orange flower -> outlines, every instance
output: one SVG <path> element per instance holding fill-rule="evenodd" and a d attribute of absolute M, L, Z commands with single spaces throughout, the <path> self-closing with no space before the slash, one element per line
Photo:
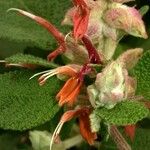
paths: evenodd
<path fill-rule="evenodd" d="M 80 132 L 82 136 L 90 145 L 94 144 L 94 141 L 97 137 L 96 133 L 93 133 L 91 130 L 90 125 L 90 121 L 89 116 L 91 113 L 91 112 L 90 108 L 86 107 L 83 108 L 82 108 L 75 110 L 70 110 L 64 113 L 62 117 L 53 134 L 50 145 L 50 150 L 51 150 L 52 146 L 54 140 L 57 139 L 57 138 L 64 123 L 70 121 L 72 118 L 77 117 L 79 118 L 79 122 Z"/>
<path fill-rule="evenodd" d="M 55 69 L 47 70 L 36 74 L 31 77 L 30 79 L 34 78 L 36 76 L 41 75 L 41 76 L 40 76 L 38 80 L 40 85 L 43 85 L 47 80 L 49 78 L 55 75 L 60 74 L 71 76 L 75 76 L 77 74 L 79 67 L 80 66 L 74 65 L 67 65 L 65 66 L 59 67 Z M 42 75 L 41 74 L 44 74 Z"/>
<path fill-rule="evenodd" d="M 79 94 L 81 86 L 82 86 L 83 82 L 84 76 L 91 71 L 91 67 L 89 66 L 87 65 L 89 64 L 85 64 L 77 74 L 68 80 L 60 91 L 57 95 L 56 98 L 58 99 L 59 103 L 60 106 L 64 105 L 66 103 L 70 106 L 72 106 L 74 103 L 78 94 Z"/>
<path fill-rule="evenodd" d="M 82 81 L 80 81 L 78 77 L 73 77 L 71 78 L 67 81 L 63 87 L 57 95 L 56 97 L 59 101 L 59 105 L 61 106 L 65 104 L 66 103 L 71 106 L 75 102 L 76 98 L 80 91 L 80 89 L 82 85 Z"/>
<path fill-rule="evenodd" d="M 74 27 L 73 32 L 75 39 L 82 38 L 85 33 L 87 30 L 89 18 L 90 12 L 90 10 L 84 0 L 73 0 L 74 4 L 77 8 L 77 10 L 74 14 L 73 19 Z"/>

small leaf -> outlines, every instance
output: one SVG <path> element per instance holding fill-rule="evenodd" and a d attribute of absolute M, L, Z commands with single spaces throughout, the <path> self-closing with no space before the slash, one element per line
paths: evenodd
<path fill-rule="evenodd" d="M 113 109 L 99 108 L 96 110 L 95 111 L 96 114 L 105 121 L 110 124 L 117 125 L 123 125 L 134 124 L 138 121 L 144 118 L 148 115 L 149 111 L 143 104 L 138 102 L 132 101 L 123 101 L 125 102 L 118 103 Z"/>
<path fill-rule="evenodd" d="M 49 68 L 54 68 L 58 67 L 57 65 L 51 62 L 49 62 L 41 58 L 33 56 L 34 55 L 23 54 L 19 53 L 19 54 L 14 55 L 5 59 L 8 64 L 10 63 L 19 64 L 30 64 L 34 65 L 41 66 Z"/>
<path fill-rule="evenodd" d="M 48 80 L 48 81 L 43 87 L 39 86 L 37 80 L 35 79 L 29 81 L 29 77 L 33 75 L 34 74 L 33 72 L 25 71 L 14 71 L 16 72 L 11 72 L 0 75 L 0 84 L 1 88 L 0 93 L 0 128 L 6 129 L 19 130 L 23 130 L 30 129 L 37 126 L 42 124 L 52 119 L 57 112 L 58 112 L 59 108 L 55 99 L 55 96 L 59 89 L 61 85 L 60 81 L 59 81 L 54 77 Z"/>
<path fill-rule="evenodd" d="M 142 7 L 141 7 L 139 11 L 142 16 L 143 16 L 149 11 L 149 7 L 150 6 L 146 5 Z"/>
<path fill-rule="evenodd" d="M 137 94 L 140 95 L 144 96 L 145 98 L 150 100 L 150 50 L 148 50 L 148 52 L 147 50 L 139 61 L 137 65 L 135 67 L 133 71 L 133 75 L 136 77 L 137 81 Z"/>

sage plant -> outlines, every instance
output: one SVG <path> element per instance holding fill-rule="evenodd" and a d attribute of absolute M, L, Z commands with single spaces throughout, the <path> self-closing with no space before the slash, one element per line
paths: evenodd
<path fill-rule="evenodd" d="M 58 103 L 59 107 L 66 107 L 66 111 L 62 116 L 53 134 L 50 144 L 50 150 L 52 149 L 52 145 L 54 141 L 57 141 L 62 127 L 67 122 L 74 118 L 78 118 L 80 131 L 82 136 L 90 145 L 94 145 L 96 139 L 98 134 L 101 134 L 101 124 L 104 124 L 107 128 L 107 132 L 115 141 L 119 150 L 130 150 L 131 148 L 126 141 L 117 128 L 117 126 L 122 126 L 125 130 L 127 135 L 133 140 L 137 122 L 147 116 L 149 112 L 145 100 L 136 98 L 136 91 L 137 83 L 136 78 L 129 73 L 135 66 L 142 55 L 143 49 L 139 48 L 129 49 L 122 53 L 118 58 L 114 60 L 113 57 L 120 40 L 125 36 L 129 34 L 136 37 L 144 38 L 144 39 L 148 38 L 145 28 L 145 26 L 140 13 L 135 7 L 131 7 L 125 4 L 133 0 L 72 0 L 73 6 L 66 13 L 62 22 L 62 25 L 70 25 L 72 30 L 65 35 L 58 30 L 55 26 L 48 21 L 38 16 L 17 8 L 11 8 L 7 11 L 15 11 L 32 19 L 45 28 L 56 40 L 58 44 L 58 48 L 52 52 L 47 57 L 48 61 L 54 61 L 58 55 L 62 55 L 68 59 L 67 64 L 55 68 L 34 74 L 30 79 L 34 78 L 35 76 L 39 76 L 38 81 L 40 86 L 44 86 L 47 80 L 53 76 L 57 76 L 61 80 L 62 78 L 66 81 L 56 96 L 56 100 Z M 132 111 L 126 114 L 126 110 L 136 108 L 136 112 Z M 30 67 L 26 64 L 21 64 L 22 67 Z M 120 114 L 120 118 L 115 114 Z M 8 62 L 7 65 L 11 65 Z"/>

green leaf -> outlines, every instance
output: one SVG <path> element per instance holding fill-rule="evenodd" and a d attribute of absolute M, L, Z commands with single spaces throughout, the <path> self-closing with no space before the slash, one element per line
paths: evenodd
<path fill-rule="evenodd" d="M 136 131 L 135 138 L 133 143 L 131 143 L 133 150 L 149 150 L 150 144 L 149 140 L 150 142 L 150 129 L 146 129 L 138 128 Z"/>
<path fill-rule="evenodd" d="M 6 62 L 8 63 L 23 64 L 31 64 L 35 65 L 40 66 L 51 68 L 54 68 L 59 67 L 57 65 L 51 62 L 49 62 L 41 58 L 33 56 L 34 55 L 23 54 L 19 53 L 19 54 L 14 55 L 5 59 Z"/>
<path fill-rule="evenodd" d="M 63 16 L 69 7 L 70 5 L 70 1 L 62 0 L 43 0 L 45 1 L 37 0 L 11 0 L 7 1 L 3 0 L 0 0 L 0 6 L 4 6 L 0 8 L 0 38 L 7 39 L 11 41 L 16 41 L 20 43 L 21 42 L 25 44 L 25 42 L 27 46 L 34 47 L 34 46 L 39 47 L 43 49 L 53 49 L 54 45 L 53 43 L 56 43 L 52 36 L 44 29 L 39 25 L 32 20 L 27 18 L 27 17 L 19 15 L 15 12 L 6 12 L 8 9 L 13 7 L 22 9 L 43 17 L 51 22 L 58 27 L 61 31 L 65 32 L 68 31 L 66 27 L 61 27 L 61 22 L 63 18 Z"/>
<path fill-rule="evenodd" d="M 149 7 L 150 6 L 146 5 L 142 7 L 141 7 L 139 11 L 142 16 L 143 16 L 148 12 L 149 8 Z"/>
<path fill-rule="evenodd" d="M 33 75 L 33 72 L 25 71 L 14 71 L 16 72 L 11 72 L 0 75 L 0 83 L 1 87 L 0 94 L 0 128 L 6 129 L 19 130 L 23 130 L 30 129 L 37 126 L 42 124 L 52 119 L 57 112 L 58 112 L 59 108 L 55 99 L 56 94 L 60 88 L 61 84 L 59 80 L 58 79 L 54 77 L 48 80 L 48 82 L 43 86 L 39 86 L 37 80 L 35 79 L 29 81 L 29 77 Z"/>
<path fill-rule="evenodd" d="M 147 50 L 139 61 L 137 65 L 135 67 L 133 71 L 133 75 L 136 77 L 137 81 L 137 94 L 140 95 L 144 96 L 145 98 L 150 100 L 150 50 L 148 50 L 148 52 Z"/>
<path fill-rule="evenodd" d="M 138 121 L 144 118 L 148 115 L 149 111 L 143 104 L 138 102 L 132 101 L 126 101 L 119 103 L 112 109 L 103 108 L 99 108 L 96 110 L 95 111 L 96 114 L 105 121 L 110 124 L 117 125 L 121 125 L 134 124 Z"/>

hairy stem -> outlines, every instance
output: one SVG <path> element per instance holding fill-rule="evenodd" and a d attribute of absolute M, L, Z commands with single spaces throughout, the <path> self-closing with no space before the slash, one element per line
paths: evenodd
<path fill-rule="evenodd" d="M 126 141 L 119 131 L 116 126 L 112 125 L 110 128 L 110 133 L 113 139 L 117 146 L 118 150 L 132 150 L 130 146 Z"/>

